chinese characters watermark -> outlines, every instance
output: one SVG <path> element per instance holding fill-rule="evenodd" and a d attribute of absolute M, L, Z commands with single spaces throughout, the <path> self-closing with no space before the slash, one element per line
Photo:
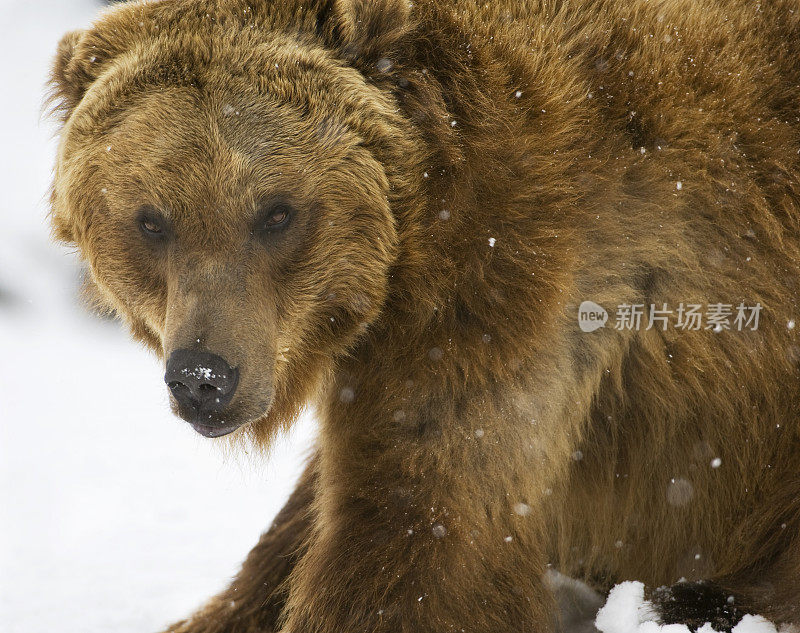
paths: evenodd
<path fill-rule="evenodd" d="M 734 331 L 757 330 L 762 309 L 761 304 L 747 305 L 742 301 L 739 305 L 720 303 L 698 304 L 682 302 L 673 308 L 664 303 L 660 304 L 632 304 L 624 303 L 617 306 L 613 321 L 615 330 L 649 330 L 656 329 L 665 331 L 671 327 L 675 329 L 688 331 L 709 330 L 717 333 L 728 330 Z M 578 320 L 580 329 L 585 332 L 591 332 L 604 327 L 610 318 L 607 310 L 595 302 L 585 301 L 579 305 Z"/>

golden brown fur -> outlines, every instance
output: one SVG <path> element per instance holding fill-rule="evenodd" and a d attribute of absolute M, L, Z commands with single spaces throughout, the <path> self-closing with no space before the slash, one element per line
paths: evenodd
<path fill-rule="evenodd" d="M 58 238 L 77 243 L 105 300 L 159 355 L 197 341 L 243 369 L 234 412 L 262 445 L 311 398 L 318 406 L 321 427 L 317 457 L 286 510 L 250 556 L 239 579 L 195 618 L 170 629 L 187 633 L 288 633 L 468 631 L 490 633 L 547 629 L 552 607 L 541 577 L 547 563 L 602 587 L 634 577 L 654 587 L 684 578 L 709 578 L 739 596 L 744 606 L 780 620 L 799 618 L 800 516 L 797 342 L 789 322 L 797 316 L 800 165 L 800 6 L 795 0 L 664 0 L 502 1 L 390 0 L 164 0 L 113 7 L 89 30 L 64 37 L 53 70 L 55 98 L 65 120 L 54 183 L 53 216 Z M 764 308 L 757 332 L 578 330 L 577 305 L 588 298 L 602 304 L 760 303 Z M 257 200 L 277 193 L 292 195 L 300 219 L 279 243 L 255 244 L 247 229 Z M 135 229 L 135 211 L 143 203 L 166 210 L 178 236 L 168 252 L 152 252 Z M 689 482 L 692 493 L 683 505 L 668 502 L 673 479 Z"/>

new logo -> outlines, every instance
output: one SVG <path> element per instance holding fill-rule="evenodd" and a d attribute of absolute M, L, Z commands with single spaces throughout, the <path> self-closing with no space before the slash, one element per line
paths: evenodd
<path fill-rule="evenodd" d="M 584 301 L 579 305 L 578 316 L 578 321 L 580 329 L 584 332 L 592 332 L 604 326 L 608 319 L 608 312 L 601 306 L 592 301 Z"/>

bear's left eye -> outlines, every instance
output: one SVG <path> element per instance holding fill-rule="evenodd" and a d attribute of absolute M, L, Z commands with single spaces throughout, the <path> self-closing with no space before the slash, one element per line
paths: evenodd
<path fill-rule="evenodd" d="M 162 229 L 159 224 L 150 220 L 143 220 L 141 223 L 142 228 L 148 233 L 157 234 L 162 233 Z"/>
<path fill-rule="evenodd" d="M 261 232 L 271 233 L 283 228 L 289 223 L 292 213 L 292 208 L 288 203 L 282 202 L 274 202 L 264 205 L 259 213 L 256 223 L 256 228 Z"/>

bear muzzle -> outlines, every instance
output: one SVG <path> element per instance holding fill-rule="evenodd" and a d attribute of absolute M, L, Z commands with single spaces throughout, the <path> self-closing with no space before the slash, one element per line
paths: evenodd
<path fill-rule="evenodd" d="M 166 371 L 164 379 L 178 407 L 178 413 L 184 419 L 199 433 L 207 437 L 219 437 L 232 432 L 239 427 L 239 423 L 226 422 L 224 413 L 233 398 L 239 382 L 239 371 L 220 356 L 206 351 L 191 349 L 177 349 L 171 353 L 166 364 Z"/>

